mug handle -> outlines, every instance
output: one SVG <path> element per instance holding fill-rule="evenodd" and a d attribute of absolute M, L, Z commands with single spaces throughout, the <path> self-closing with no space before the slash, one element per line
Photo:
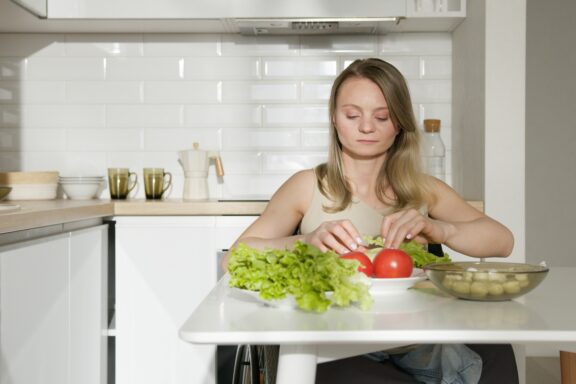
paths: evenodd
<path fill-rule="evenodd" d="M 128 192 L 130 192 L 134 189 L 137 184 L 137 179 L 138 181 L 137 174 L 134 172 L 129 172 L 129 185 Z"/>
<path fill-rule="evenodd" d="M 164 175 L 164 179 L 165 186 L 162 192 L 163 195 L 168 189 L 171 185 L 172 181 L 172 174 L 169 172 L 165 172 Z"/>

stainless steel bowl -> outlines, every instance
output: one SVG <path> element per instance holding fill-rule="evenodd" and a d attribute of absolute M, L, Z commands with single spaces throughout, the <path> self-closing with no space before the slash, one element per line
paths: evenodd
<path fill-rule="evenodd" d="M 430 264 L 423 267 L 427 276 L 441 291 L 462 299 L 485 301 L 500 301 L 513 299 L 528 293 L 539 285 L 547 275 L 549 269 L 544 266 L 519 263 L 497 262 L 454 262 L 452 263 L 440 263 Z"/>

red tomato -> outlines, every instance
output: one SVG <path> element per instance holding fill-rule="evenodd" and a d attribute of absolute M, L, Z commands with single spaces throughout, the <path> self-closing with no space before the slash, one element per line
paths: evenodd
<path fill-rule="evenodd" d="M 384 249 L 378 253 L 374 259 L 373 264 L 375 277 L 380 278 L 403 278 L 411 276 L 413 269 L 413 262 L 411 257 L 403 251 L 398 249 Z"/>
<path fill-rule="evenodd" d="M 358 271 L 363 273 L 370 277 L 373 275 L 373 265 L 369 257 L 365 254 L 361 252 L 353 251 L 355 252 L 350 252 L 341 256 L 341 258 L 348 259 L 354 259 L 360 261 L 360 266 L 358 267 Z"/>

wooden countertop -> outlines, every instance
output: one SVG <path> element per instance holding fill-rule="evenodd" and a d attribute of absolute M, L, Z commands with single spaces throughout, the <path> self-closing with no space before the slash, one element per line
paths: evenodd
<path fill-rule="evenodd" d="M 182 215 L 186 216 L 199 215 L 259 215 L 268 203 L 264 201 L 229 201 L 221 202 L 217 200 L 199 201 L 184 201 L 180 199 L 170 199 L 159 201 L 147 201 L 143 199 L 135 199 L 124 201 L 98 200 L 81 201 L 77 200 L 40 200 L 18 201 L 3 201 L 0 205 L 16 204 L 20 206 L 18 210 L 0 211 L 0 234 L 5 233 L 88 219 L 117 216 L 167 216 Z"/>
<path fill-rule="evenodd" d="M 158 201 L 152 201 L 141 199 L 123 201 L 101 200 L 57 200 L 3 201 L 0 205 L 15 204 L 20 206 L 19 210 L 5 211 L 0 211 L 0 234 L 58 224 L 96 218 L 119 216 L 189 216 L 208 215 L 212 216 L 225 215 L 242 215 L 247 216 L 260 214 L 266 206 L 267 201 L 220 201 L 216 200 L 198 201 L 185 201 L 181 199 L 170 199 Z M 471 205 L 482 211 L 484 204 L 480 201 L 469 201 Z"/>

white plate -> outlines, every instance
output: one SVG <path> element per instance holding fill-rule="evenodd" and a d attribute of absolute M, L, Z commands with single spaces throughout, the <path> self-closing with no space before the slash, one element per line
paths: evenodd
<path fill-rule="evenodd" d="M 411 277 L 403 278 L 371 278 L 371 282 L 370 293 L 374 295 L 394 293 L 399 293 L 404 292 L 415 284 L 426 279 L 427 278 L 423 270 L 419 269 L 414 269 Z"/>
<path fill-rule="evenodd" d="M 243 300 L 255 301 L 271 307 L 282 309 L 292 309 L 297 308 L 297 304 L 293 295 L 287 295 L 286 299 L 278 300 L 266 300 L 261 298 L 258 291 L 255 291 L 237 288 L 232 288 L 232 294 L 237 298 Z M 326 294 L 329 298 L 332 292 L 327 292 Z"/>

